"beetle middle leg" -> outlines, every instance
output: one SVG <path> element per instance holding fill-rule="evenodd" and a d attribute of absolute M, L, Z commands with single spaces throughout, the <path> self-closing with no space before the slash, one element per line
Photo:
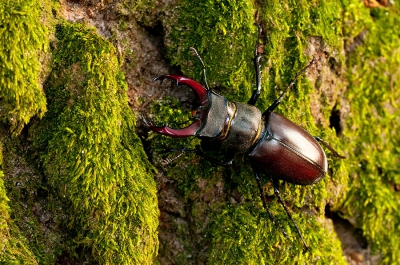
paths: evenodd
<path fill-rule="evenodd" d="M 278 99 L 274 101 L 270 107 L 263 113 L 263 116 L 267 116 L 269 113 L 273 112 L 275 108 L 279 105 L 284 96 L 286 95 L 290 88 L 294 86 L 299 76 L 301 75 L 315 62 L 315 58 L 313 57 L 309 64 L 300 71 L 298 72 L 294 78 L 289 84 L 279 97 Z"/>

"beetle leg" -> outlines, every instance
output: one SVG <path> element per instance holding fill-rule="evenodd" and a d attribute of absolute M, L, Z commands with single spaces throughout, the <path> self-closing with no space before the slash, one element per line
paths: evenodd
<path fill-rule="evenodd" d="M 286 94 L 289 90 L 289 89 L 295 85 L 295 83 L 300 75 L 304 73 L 315 61 L 315 60 L 314 56 L 313 58 L 307 66 L 297 73 L 295 77 L 290 83 L 284 91 L 277 100 L 275 100 L 271 106 L 263 113 L 263 116 L 266 116 L 274 110 L 280 103 L 282 99 Z"/>
<path fill-rule="evenodd" d="M 203 151 L 200 146 L 196 146 L 195 153 L 197 155 L 210 162 L 220 166 L 231 166 L 233 162 L 233 156 L 228 156 L 228 160 L 224 161 L 210 156 Z"/>
<path fill-rule="evenodd" d="M 262 30 L 261 26 L 257 23 L 258 31 L 258 38 L 255 47 L 255 56 L 253 60 L 254 62 L 255 71 L 256 75 L 256 89 L 254 90 L 250 99 L 248 102 L 249 105 L 255 105 L 261 93 L 261 70 L 260 65 L 261 53 L 259 53 L 259 49 L 260 41 Z"/>
<path fill-rule="evenodd" d="M 186 152 L 195 152 L 195 149 L 187 149 L 188 145 L 192 142 L 194 138 L 192 138 L 192 140 L 187 143 L 182 149 L 170 149 L 167 151 L 172 152 L 181 152 L 178 155 L 172 158 L 166 158 L 162 161 L 162 165 L 165 166 L 169 164 L 180 157 Z"/>
<path fill-rule="evenodd" d="M 274 192 L 278 199 L 278 200 L 281 204 L 285 210 L 290 220 L 291 220 L 295 227 L 297 232 L 301 239 L 303 244 L 306 251 L 309 250 L 309 246 L 306 243 L 295 221 L 294 221 L 290 212 L 286 205 L 282 199 L 282 198 L 279 191 L 279 180 L 274 178 L 273 179 Z"/>
<path fill-rule="evenodd" d="M 169 165 L 172 162 L 180 157 L 187 151 L 189 150 L 170 150 L 173 151 L 180 151 L 180 153 L 176 156 L 172 158 L 167 158 L 162 161 L 162 165 L 165 166 Z"/>
<path fill-rule="evenodd" d="M 266 200 L 265 195 L 262 188 L 261 180 L 261 176 L 257 168 L 252 163 L 252 167 L 255 175 L 255 179 L 256 179 L 260 194 L 260 196 L 264 209 L 267 211 L 268 215 L 270 218 L 282 233 L 285 237 L 287 237 L 287 233 L 284 231 L 279 222 L 279 221 L 274 218 L 268 207 L 268 203 Z"/>
<path fill-rule="evenodd" d="M 331 152 L 334 156 L 342 159 L 346 158 L 346 157 L 340 154 L 330 145 L 329 144 L 319 137 L 318 136 L 314 136 L 314 138 Z"/>

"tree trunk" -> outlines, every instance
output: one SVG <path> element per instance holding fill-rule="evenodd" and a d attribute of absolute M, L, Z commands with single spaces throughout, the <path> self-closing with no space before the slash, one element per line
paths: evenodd
<path fill-rule="evenodd" d="M 0 263 L 56 264 L 395 264 L 400 260 L 399 167 L 399 94 L 400 70 L 399 8 L 384 1 L 218 1 L 214 0 L 194 1 L 122 1 L 79 1 L 19 0 L 0 2 L 1 55 L 0 82 L 1 151 L 0 186 Z M 288 236 L 284 235 L 263 207 L 253 171 L 245 154 L 236 154 L 232 167 L 217 166 L 192 152 L 200 143 L 199 138 L 173 139 L 148 131 L 141 117 L 156 124 L 182 127 L 193 122 L 192 114 L 198 103 L 189 88 L 168 82 L 152 82 L 153 78 L 167 73 L 187 76 L 205 85 L 202 64 L 189 47 L 195 47 L 205 64 L 208 86 L 232 102 L 247 103 L 256 87 L 253 59 L 256 41 L 261 42 L 256 52 L 261 53 L 261 95 L 255 106 L 264 112 L 306 65 L 314 58 L 315 62 L 300 76 L 276 110 L 312 134 L 322 138 L 347 158 L 340 159 L 327 149 L 329 169 L 324 179 L 314 185 L 300 186 L 280 181 L 280 193 L 311 250 L 306 252 L 298 233 L 283 208 L 273 196 L 271 177 L 261 172 L 263 189 L 270 199 L 268 208 Z M 255 24 L 259 24 L 263 30 L 259 38 Z"/>

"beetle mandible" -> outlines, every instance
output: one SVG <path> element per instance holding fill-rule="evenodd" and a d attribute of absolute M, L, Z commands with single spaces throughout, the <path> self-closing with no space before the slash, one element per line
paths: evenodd
<path fill-rule="evenodd" d="M 272 179 L 275 195 L 284 208 L 289 218 L 292 222 L 306 250 L 309 248 L 290 212 L 279 193 L 279 179 L 297 185 L 309 185 L 317 183 L 326 175 L 328 167 L 326 156 L 319 143 L 331 151 L 333 155 L 342 158 L 334 149 L 320 138 L 312 136 L 308 132 L 285 117 L 274 111 L 288 91 L 295 83 L 299 76 L 305 72 L 314 62 L 314 58 L 308 65 L 297 74 L 280 96 L 263 114 L 255 105 L 261 93 L 261 74 L 260 63 L 261 55 L 258 51 L 262 29 L 258 24 L 258 38 L 255 48 L 254 66 L 256 73 L 256 87 L 247 103 L 231 102 L 208 87 L 205 64 L 195 49 L 191 48 L 202 64 L 205 87 L 192 79 L 182 76 L 169 74 L 156 77 L 152 81 L 168 79 L 179 85 L 186 85 L 194 91 L 200 103 L 194 115 L 195 122 L 183 129 L 174 129 L 167 126 L 156 126 L 144 119 L 145 126 L 149 129 L 160 134 L 177 138 L 195 136 L 201 139 L 201 145 L 196 148 L 195 153 L 208 160 L 219 165 L 231 165 L 235 154 L 240 153 L 247 155 L 253 169 L 258 186 L 262 203 L 269 216 L 286 237 L 286 234 L 278 223 L 273 217 L 268 208 L 268 204 L 263 191 L 261 181 L 261 172 L 268 174 Z M 226 154 L 226 160 L 217 159 L 204 152 L 211 146 Z"/>

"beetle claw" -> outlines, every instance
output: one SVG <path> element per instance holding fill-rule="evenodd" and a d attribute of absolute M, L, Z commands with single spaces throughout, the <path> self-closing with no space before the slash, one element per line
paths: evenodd
<path fill-rule="evenodd" d="M 164 78 L 165 80 L 165 75 L 161 75 L 159 76 L 158 76 L 152 79 L 152 82 L 154 82 L 158 80 L 159 80 L 162 85 Z"/>
<path fill-rule="evenodd" d="M 170 81 L 175 83 L 177 87 L 178 85 L 179 87 L 179 83 L 178 79 L 172 78 L 168 75 L 161 75 L 156 77 L 151 81 L 154 82 L 158 80 L 159 80 L 161 84 L 163 83 L 164 79 L 169 79 Z"/>
<path fill-rule="evenodd" d="M 141 118 L 146 128 L 150 128 L 154 126 L 153 125 L 150 121 L 146 120 L 144 116 L 142 114 Z"/>

